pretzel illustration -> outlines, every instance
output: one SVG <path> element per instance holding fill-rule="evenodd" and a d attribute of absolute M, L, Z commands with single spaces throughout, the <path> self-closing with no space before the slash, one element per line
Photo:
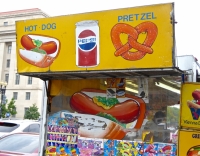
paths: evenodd
<path fill-rule="evenodd" d="M 150 22 L 144 22 L 134 27 L 133 27 L 130 25 L 123 23 L 119 23 L 114 26 L 111 31 L 111 39 L 116 50 L 115 52 L 115 56 L 121 56 L 125 59 L 127 60 L 134 61 L 142 59 L 146 54 L 151 54 L 153 53 L 153 49 L 151 47 L 153 44 L 157 36 L 158 31 L 157 27 L 154 23 Z M 138 42 L 137 41 L 139 34 L 144 32 L 148 34 L 147 35 L 143 43 L 141 44 Z M 128 41 L 127 43 L 123 45 L 122 41 L 121 43 L 120 34 L 123 33 L 124 33 L 128 35 Z M 133 48 L 137 50 L 138 51 L 134 52 L 128 51 Z"/>

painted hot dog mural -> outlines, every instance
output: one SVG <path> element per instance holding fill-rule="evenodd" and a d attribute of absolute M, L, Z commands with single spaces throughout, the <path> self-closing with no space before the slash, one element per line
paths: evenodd
<path fill-rule="evenodd" d="M 146 105 L 142 98 L 131 94 L 125 93 L 120 97 L 117 96 L 117 91 L 115 97 L 109 97 L 106 89 L 110 89 L 110 79 L 105 80 L 105 79 L 100 80 L 98 79 L 91 79 L 89 80 L 53 80 L 51 86 L 52 90 L 51 95 L 54 95 L 52 102 L 52 115 L 56 115 L 56 117 L 60 117 L 64 118 L 70 116 L 77 118 L 79 123 L 79 133 L 81 137 L 108 139 L 119 139 L 128 138 L 134 133 L 142 127 L 143 121 L 145 117 L 146 109 Z M 115 83 L 112 87 L 124 87 L 125 84 L 121 85 L 123 80 L 124 84 L 125 83 L 124 79 L 116 78 Z M 107 81 L 106 86 L 101 83 Z M 109 88 L 106 87 L 109 86 Z"/>
<path fill-rule="evenodd" d="M 29 34 L 31 35 L 23 35 L 21 38 L 21 45 L 22 45 L 24 49 L 19 49 L 19 54 L 22 59 L 26 62 L 32 65 L 42 68 L 48 67 L 52 64 L 54 60 L 58 55 L 60 47 L 60 43 L 59 40 L 56 39 L 51 37 L 39 35 L 35 35 Z"/>
<path fill-rule="evenodd" d="M 144 117 L 144 112 L 140 112 L 142 107 L 143 110 L 145 106 L 145 105 L 143 100 L 141 98 L 131 95 L 127 95 L 126 93 L 126 98 L 121 98 L 121 102 L 120 100 L 119 102 L 117 98 L 112 98 L 110 102 L 108 101 L 109 99 L 106 101 L 106 91 L 97 89 L 89 89 L 85 88 L 87 89 L 83 89 L 79 92 L 77 92 L 73 95 L 72 96 L 70 100 L 70 104 L 71 108 L 77 112 L 86 114 L 90 114 L 95 115 L 101 112 L 112 115 L 114 117 L 119 121 L 123 123 L 129 123 L 135 121 L 139 116 L 140 115 Z M 108 105 L 106 109 L 105 108 L 106 105 Z M 92 96 L 95 95 L 97 96 Z"/>
<path fill-rule="evenodd" d="M 129 94 L 125 94 L 125 98 L 118 98 L 114 99 L 113 97 L 109 100 L 108 98 L 106 102 L 106 92 L 107 91 L 98 89 L 85 88 L 73 94 L 70 99 L 70 105 L 72 109 L 76 112 L 89 115 L 90 113 L 90 117 L 86 117 L 91 119 L 92 118 L 97 120 L 97 122 L 101 120 L 102 126 L 100 131 L 100 127 L 94 124 L 96 122 L 92 122 L 89 124 L 96 132 L 98 131 L 95 136 L 96 138 L 101 137 L 99 138 L 114 139 L 123 139 L 126 135 L 127 133 L 131 131 L 131 129 L 127 130 L 123 125 L 130 123 L 134 121 L 137 121 L 134 127 L 135 129 L 139 129 L 141 126 L 143 122 L 143 120 L 145 116 L 145 111 L 146 109 L 144 101 L 140 98 Z M 94 134 L 89 131 L 82 128 L 81 127 L 80 134 L 83 137 L 93 137 Z M 95 119 L 97 118 L 102 118 L 100 119 Z"/>

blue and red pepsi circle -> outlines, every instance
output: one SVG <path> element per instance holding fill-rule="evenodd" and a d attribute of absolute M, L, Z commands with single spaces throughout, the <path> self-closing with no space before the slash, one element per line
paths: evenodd
<path fill-rule="evenodd" d="M 79 48 L 83 51 L 87 51 L 86 52 L 91 50 L 95 48 L 96 44 L 96 35 L 93 31 L 89 30 L 85 30 L 81 32 L 78 37 L 78 44 Z"/>
<path fill-rule="evenodd" d="M 92 30 L 86 29 L 88 30 L 83 30 L 78 36 L 77 42 L 78 44 L 78 65 L 81 66 L 93 66 L 97 65 L 97 42 L 96 35 Z"/>

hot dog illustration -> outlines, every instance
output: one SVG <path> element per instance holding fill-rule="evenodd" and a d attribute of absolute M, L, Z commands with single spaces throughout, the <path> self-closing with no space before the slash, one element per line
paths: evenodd
<path fill-rule="evenodd" d="M 97 89 L 83 89 L 79 92 L 77 92 L 72 95 L 70 101 L 70 105 L 72 109 L 79 113 L 96 115 L 97 114 L 101 112 L 109 114 L 116 118 L 119 122 L 125 123 L 129 123 L 134 121 L 137 120 L 137 124 L 135 126 L 136 129 L 141 127 L 145 114 L 145 109 L 146 109 L 144 101 L 140 98 L 136 96 L 125 94 L 126 98 L 114 99 L 106 100 L 106 91 Z M 102 94 L 99 96 L 94 96 L 98 94 Z"/>
<path fill-rule="evenodd" d="M 58 55 L 60 47 L 60 43 L 59 40 L 56 39 L 51 37 L 36 35 L 23 35 L 21 38 L 21 44 L 23 47 L 24 48 L 19 50 L 19 54 L 22 59 L 28 63 L 41 68 L 49 67 L 53 62 Z"/>
<path fill-rule="evenodd" d="M 198 145 L 193 147 L 192 147 L 188 150 L 187 155 L 188 156 L 200 156 L 200 145 Z"/>
<path fill-rule="evenodd" d="M 127 133 L 122 126 L 110 120 L 99 116 L 93 115 L 84 114 L 76 113 L 72 113 L 64 112 L 64 111 L 60 113 L 60 117 L 62 118 L 66 118 L 66 116 L 72 116 L 78 119 L 78 123 L 79 127 L 78 129 L 78 133 L 80 136 L 81 137 L 96 138 L 113 139 L 123 139 Z"/>

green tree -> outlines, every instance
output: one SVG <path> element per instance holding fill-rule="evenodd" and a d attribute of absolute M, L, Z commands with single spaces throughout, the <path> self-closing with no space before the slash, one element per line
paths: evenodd
<path fill-rule="evenodd" d="M 12 115 L 16 115 L 17 113 L 15 103 L 15 101 L 13 97 L 9 103 L 8 102 L 7 109 L 7 113 L 10 113 Z"/>
<path fill-rule="evenodd" d="M 175 107 L 168 107 L 167 110 L 167 122 L 170 123 L 177 123 L 178 125 L 179 121 L 180 109 Z"/>
<path fill-rule="evenodd" d="M 5 118 L 6 116 L 5 117 L 6 113 L 10 113 L 10 115 L 16 115 L 17 113 L 15 103 L 15 101 L 13 97 L 9 103 L 8 104 L 8 100 L 6 100 L 6 104 L 2 104 L 1 106 L 2 114 L 2 118 Z"/>
<path fill-rule="evenodd" d="M 38 112 L 38 108 L 35 103 L 34 105 L 33 103 L 33 105 L 29 107 L 27 111 L 25 112 L 24 119 L 27 119 L 38 120 L 40 116 L 40 113 Z"/>
<path fill-rule="evenodd" d="M 2 104 L 1 107 L 1 118 L 5 118 L 5 115 L 7 111 L 6 106 L 6 104 Z"/>

